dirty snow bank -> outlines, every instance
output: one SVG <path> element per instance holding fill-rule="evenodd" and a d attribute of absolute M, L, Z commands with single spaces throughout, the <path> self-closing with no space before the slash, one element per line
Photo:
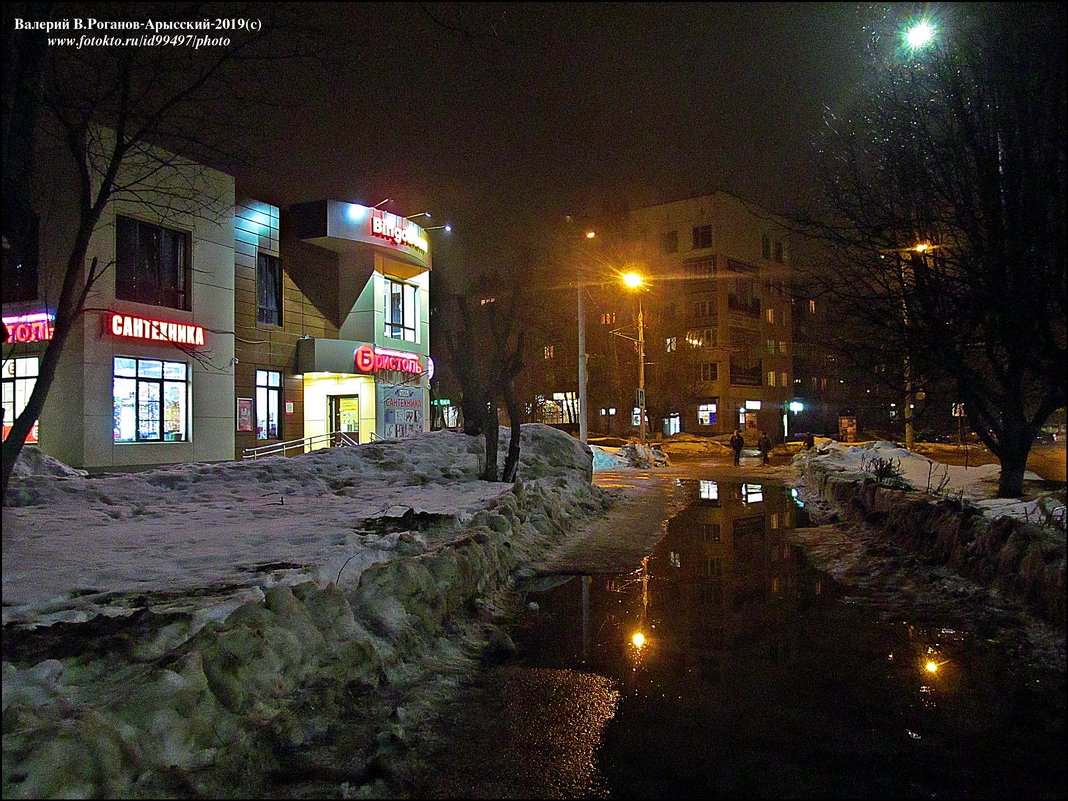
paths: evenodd
<path fill-rule="evenodd" d="M 351 783 L 370 781 L 403 716 L 396 696 L 418 670 L 420 654 L 448 652 L 446 632 L 480 618 L 490 597 L 508 589 L 515 571 L 560 541 L 580 520 L 604 511 L 606 494 L 591 485 L 592 451 L 568 435 L 546 426 L 527 425 L 516 485 L 478 482 L 482 440 L 450 432 L 253 462 L 179 466 L 128 476 L 99 478 L 29 475 L 11 483 L 14 506 L 4 510 L 4 596 L 17 599 L 5 612 L 3 682 L 3 796 L 8 797 L 253 796 L 264 793 L 273 772 L 283 772 L 325 744 L 344 739 Z M 383 704 L 393 710 L 389 732 L 362 729 L 354 719 L 358 712 L 380 722 Z M 46 546 L 37 541 L 45 535 L 60 538 Z M 110 557 L 119 561 L 110 573 L 103 568 Z M 49 578 L 49 553 L 59 576 Z M 107 553 L 95 561 L 98 542 Z"/>
<path fill-rule="evenodd" d="M 858 447 L 827 443 L 794 456 L 794 466 L 799 470 L 805 490 L 847 520 L 870 524 L 886 539 L 981 584 L 1022 601 L 1033 614 L 1063 628 L 1065 621 L 1065 544 L 1063 495 L 1047 494 L 1032 500 L 990 502 L 997 489 L 998 464 L 969 468 L 941 464 L 885 442 L 873 442 Z M 1038 478 L 1029 472 L 1024 478 Z"/>

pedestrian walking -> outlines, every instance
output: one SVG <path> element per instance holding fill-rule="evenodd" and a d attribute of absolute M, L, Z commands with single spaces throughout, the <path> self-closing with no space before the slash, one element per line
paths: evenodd
<path fill-rule="evenodd" d="M 758 446 L 761 456 L 763 465 L 768 465 L 771 446 L 770 440 L 766 433 L 762 432 L 761 433 L 758 440 Z"/>
<path fill-rule="evenodd" d="M 738 429 L 735 429 L 729 441 L 729 444 L 733 453 L 733 462 L 734 466 L 739 466 L 741 453 L 744 443 L 744 439 L 741 433 Z"/>

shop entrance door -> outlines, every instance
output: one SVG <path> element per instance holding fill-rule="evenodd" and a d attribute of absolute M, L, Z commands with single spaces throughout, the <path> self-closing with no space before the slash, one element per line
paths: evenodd
<path fill-rule="evenodd" d="M 342 432 L 348 435 L 353 441 L 358 441 L 359 429 L 359 395 L 347 395 L 345 396 L 329 396 L 331 432 Z M 336 437 L 332 444 L 336 446 L 341 444 L 341 437 Z"/>

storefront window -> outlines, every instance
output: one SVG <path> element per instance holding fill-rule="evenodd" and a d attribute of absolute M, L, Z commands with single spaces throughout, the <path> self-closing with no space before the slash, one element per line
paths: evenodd
<path fill-rule="evenodd" d="M 113 389 L 113 437 L 115 442 L 126 443 L 150 441 L 161 442 L 188 441 L 189 377 L 186 363 L 127 357 L 115 357 L 114 362 Z"/>
<path fill-rule="evenodd" d="M 715 424 L 717 420 L 717 403 L 706 403 L 698 405 L 698 421 L 699 425 L 710 426 Z"/>
<path fill-rule="evenodd" d="M 385 336 L 411 342 L 418 342 L 418 295 L 416 286 L 393 281 L 386 279 L 385 284 Z"/>
<path fill-rule="evenodd" d="M 24 410 L 35 385 L 39 367 L 39 357 L 22 357 L 3 360 L 2 377 L 3 437 L 6 439 L 15 419 Z M 25 443 L 33 444 L 38 442 L 38 423 L 35 421 Z"/>
<path fill-rule="evenodd" d="M 279 413 L 280 401 L 281 372 L 256 370 L 256 401 L 257 439 L 261 440 L 270 439 L 276 439 L 280 437 L 280 417 Z"/>

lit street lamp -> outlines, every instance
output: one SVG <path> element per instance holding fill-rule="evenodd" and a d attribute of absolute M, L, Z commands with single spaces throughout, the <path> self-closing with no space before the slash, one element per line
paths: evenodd
<path fill-rule="evenodd" d="M 638 299 L 638 315 L 637 319 L 638 327 L 639 371 L 638 402 L 640 415 L 639 420 L 639 436 L 641 444 L 646 444 L 646 411 L 645 388 L 644 331 L 643 313 L 640 293 Z M 623 283 L 630 289 L 639 290 L 644 286 L 644 279 L 639 273 L 629 272 L 622 276 Z"/>

